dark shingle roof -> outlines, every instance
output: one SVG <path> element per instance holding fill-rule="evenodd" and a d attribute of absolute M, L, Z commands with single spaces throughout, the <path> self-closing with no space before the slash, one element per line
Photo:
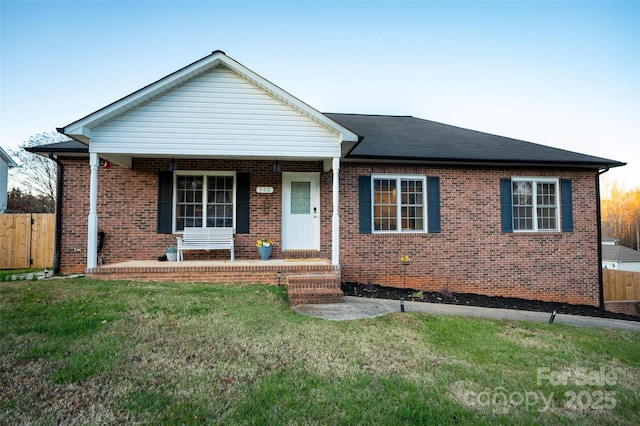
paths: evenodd
<path fill-rule="evenodd" d="M 617 167 L 625 164 L 617 161 L 581 154 L 515 139 L 490 134 L 408 116 L 367 115 L 351 114 L 324 113 L 329 117 L 360 136 L 362 141 L 349 153 L 348 158 L 373 159 L 389 159 L 454 163 L 471 163 L 565 165 L 596 168 Z"/>
<path fill-rule="evenodd" d="M 630 262 L 640 262 L 640 252 L 623 246 L 615 245 L 602 245 L 602 257 L 603 261 Z"/>
<path fill-rule="evenodd" d="M 62 153 L 70 153 L 81 154 L 88 153 L 88 146 L 82 143 L 75 140 L 70 139 L 65 141 L 54 143 L 46 144 L 24 148 L 28 151 L 37 154 L 48 154 L 50 151 L 57 154 Z"/>
<path fill-rule="evenodd" d="M 403 160 L 452 164 L 511 164 L 568 166 L 594 168 L 622 167 L 625 163 L 550 147 L 515 139 L 490 134 L 408 116 L 395 116 L 325 113 L 326 116 L 360 136 L 360 141 L 348 155 L 348 159 Z M 88 154 L 88 147 L 83 143 L 73 140 L 62 142 L 27 148 L 28 151 L 45 155 L 49 152 L 60 154 Z"/>

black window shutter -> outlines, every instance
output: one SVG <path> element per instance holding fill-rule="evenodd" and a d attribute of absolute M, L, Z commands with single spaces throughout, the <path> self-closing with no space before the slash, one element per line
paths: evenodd
<path fill-rule="evenodd" d="M 172 234 L 172 216 L 173 194 L 173 172 L 169 171 L 160 171 L 158 174 L 158 196 L 157 219 L 157 233 L 164 234 Z"/>
<path fill-rule="evenodd" d="M 236 200 L 237 204 L 236 209 L 236 233 L 243 234 L 250 232 L 250 173 L 237 173 L 236 178 L 237 189 L 236 190 Z"/>
<path fill-rule="evenodd" d="M 440 203 L 440 177 L 427 177 L 427 197 L 428 233 L 441 233 Z"/>
<path fill-rule="evenodd" d="M 501 206 L 502 228 L 502 232 L 507 233 L 513 232 L 513 220 L 512 197 L 512 183 L 510 178 L 501 178 L 500 182 L 501 194 Z"/>
<path fill-rule="evenodd" d="M 572 183 L 571 179 L 561 179 L 561 202 L 562 224 L 562 231 L 567 232 L 574 232 L 573 219 L 572 196 Z"/>
<path fill-rule="evenodd" d="M 372 234 L 372 223 L 371 180 L 371 176 L 359 176 L 359 232 L 362 234 Z"/>

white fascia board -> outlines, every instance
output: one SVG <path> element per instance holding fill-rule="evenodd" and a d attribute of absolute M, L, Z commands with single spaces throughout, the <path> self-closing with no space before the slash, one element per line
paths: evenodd
<path fill-rule="evenodd" d="M 89 145 L 92 134 L 91 130 L 84 126 L 76 126 L 75 123 L 71 127 L 67 127 L 58 130 L 63 134 L 73 139 L 86 144 Z"/>
<path fill-rule="evenodd" d="M 15 163 L 13 159 L 6 153 L 2 147 L 0 147 L 0 156 L 4 161 L 6 163 L 8 168 L 10 168 L 19 167 L 17 163 Z"/>

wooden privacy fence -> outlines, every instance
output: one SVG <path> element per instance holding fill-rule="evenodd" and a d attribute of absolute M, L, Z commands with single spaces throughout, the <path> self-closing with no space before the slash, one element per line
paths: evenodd
<path fill-rule="evenodd" d="M 0 269 L 33 268 L 46 268 L 53 267 L 55 231 L 55 214 L 34 214 L 0 214 Z"/>
<path fill-rule="evenodd" d="M 634 300 L 640 300 L 640 272 L 623 271 L 619 270 L 603 269 L 603 274 L 604 296 L 605 301 Z"/>

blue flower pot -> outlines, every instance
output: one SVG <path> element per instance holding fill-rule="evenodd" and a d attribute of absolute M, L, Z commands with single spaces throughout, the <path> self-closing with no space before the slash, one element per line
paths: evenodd
<path fill-rule="evenodd" d="M 269 260 L 272 250 L 272 246 L 262 246 L 257 248 L 261 259 L 262 260 L 264 261 Z"/>

